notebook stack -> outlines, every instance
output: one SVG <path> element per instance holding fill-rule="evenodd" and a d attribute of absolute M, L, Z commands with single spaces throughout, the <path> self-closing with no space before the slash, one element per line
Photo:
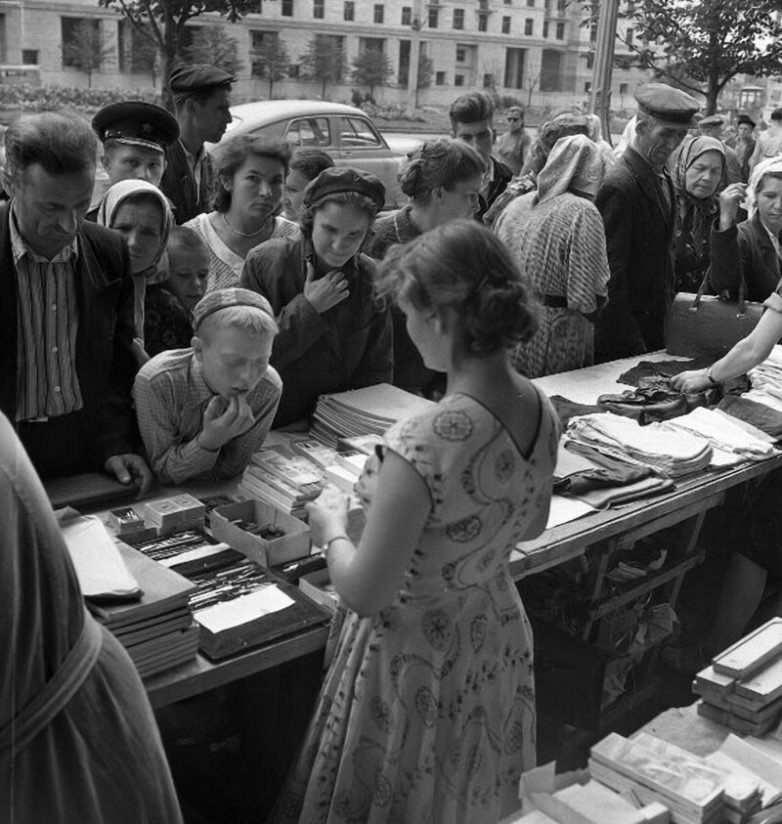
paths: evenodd
<path fill-rule="evenodd" d="M 385 383 L 369 387 L 321 396 L 318 400 L 314 414 L 311 433 L 314 438 L 332 448 L 336 449 L 340 438 L 371 434 L 382 435 L 393 423 L 432 408 L 433 402 Z"/>
<path fill-rule="evenodd" d="M 714 658 L 711 665 L 697 674 L 693 683 L 693 691 L 702 697 L 698 704 L 698 712 L 740 734 L 761 736 L 776 726 L 782 716 L 782 619 L 774 618 Z"/>

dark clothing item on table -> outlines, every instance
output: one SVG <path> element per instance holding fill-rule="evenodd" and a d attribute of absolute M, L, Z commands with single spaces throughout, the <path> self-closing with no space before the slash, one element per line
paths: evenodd
<path fill-rule="evenodd" d="M 608 304 L 597 319 L 595 333 L 595 361 L 602 362 L 665 348 L 665 317 L 673 295 L 673 268 L 674 194 L 672 182 L 666 170 L 657 175 L 642 156 L 632 148 L 628 148 L 617 163 L 606 175 L 595 202 L 605 225 L 608 259 L 611 276 L 608 286 Z"/>
<path fill-rule="evenodd" d="M 736 395 L 727 395 L 717 404 L 719 409 L 734 417 L 752 425 L 769 435 L 778 439 L 782 438 L 782 413 L 773 408 Z"/>
<path fill-rule="evenodd" d="M 202 213 L 211 211 L 210 203 L 214 177 L 213 165 L 208 152 L 199 161 L 201 168 L 200 184 L 198 184 L 189 163 L 183 144 L 178 140 L 165 151 L 166 167 L 161 180 L 160 187 L 171 203 L 174 210 L 174 217 L 177 225 L 181 225 Z"/>
<path fill-rule="evenodd" d="M 77 234 L 78 256 L 76 266 L 78 321 L 75 356 L 75 367 L 84 406 L 68 424 L 73 437 L 78 439 L 78 452 L 85 456 L 85 466 L 91 469 L 102 468 L 108 457 L 134 451 L 137 435 L 131 404 L 131 389 L 137 366 L 132 352 L 134 291 L 127 247 L 118 233 L 84 221 Z M 9 228 L 9 206 L 0 209 L 0 313 L 0 410 L 13 421 L 17 410 L 18 342 L 17 272 L 13 258 Z M 37 467 L 41 476 L 54 477 L 73 473 L 74 444 L 65 442 L 53 432 L 60 432 L 59 425 L 51 422 L 51 435 L 48 424 L 35 424 L 19 429 L 23 442 L 38 454 L 44 448 L 48 456 L 45 466 Z"/>
<path fill-rule="evenodd" d="M 559 395 L 556 395 L 549 398 L 556 412 L 564 432 L 570 419 L 577 416 L 599 412 L 602 410 L 596 405 L 582 404 L 578 403 Z"/>
<path fill-rule="evenodd" d="M 684 360 L 658 361 L 647 361 L 643 360 L 617 378 L 617 382 L 633 386 L 641 386 L 644 380 L 650 378 L 669 378 L 679 374 L 684 371 L 708 367 L 714 362 L 712 357 Z"/>
<path fill-rule="evenodd" d="M 149 356 L 153 357 L 163 351 L 190 347 L 193 334 L 192 318 L 190 314 L 164 284 L 153 284 L 147 286 L 145 294 L 144 323 L 144 332 L 145 350 Z"/>
<path fill-rule="evenodd" d="M 180 824 L 182 818 L 157 727 L 143 685 L 130 658 L 114 636 L 96 623 L 84 608 L 80 588 L 60 531 L 43 489 L 8 420 L 0 414 L 0 526 L 3 536 L 3 550 L 0 554 L 0 646 L 4 654 L 4 666 L 0 670 L 0 821 L 24 824 L 47 822 L 78 822 L 82 824 Z"/>
<path fill-rule="evenodd" d="M 327 273 L 318 271 L 311 243 L 303 237 L 270 240 L 251 251 L 246 260 L 240 285 L 259 293 L 270 301 L 280 329 L 274 343 L 271 360 L 283 381 L 283 393 L 273 426 L 277 427 L 306 419 L 313 411 L 319 395 L 391 381 L 393 372 L 393 331 L 389 307 L 374 298 L 375 262 L 362 253 L 345 263 L 343 271 L 349 285 L 349 297 L 322 314 L 318 313 L 303 293 L 309 260 L 316 269 L 316 278 Z"/>
<path fill-rule="evenodd" d="M 712 226 L 710 236 L 710 247 L 712 263 L 710 282 L 716 293 L 728 292 L 733 299 L 737 299 L 742 278 L 745 283 L 745 300 L 763 302 L 777 287 L 782 273 L 780 262 L 769 234 L 761 222 L 759 212 L 755 212 L 752 218 L 721 232 L 716 221 Z"/>

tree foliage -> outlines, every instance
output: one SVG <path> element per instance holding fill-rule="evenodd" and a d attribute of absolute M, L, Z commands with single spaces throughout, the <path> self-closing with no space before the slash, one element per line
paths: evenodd
<path fill-rule="evenodd" d="M 186 61 L 190 63 L 203 63 L 215 66 L 237 77 L 244 70 L 244 65 L 239 55 L 239 46 L 237 40 L 233 37 L 220 25 L 208 25 L 199 28 L 190 44 L 184 51 Z"/>
<path fill-rule="evenodd" d="M 374 98 L 374 87 L 384 85 L 393 72 L 389 58 L 385 53 L 377 49 L 363 49 L 353 60 L 353 70 L 352 75 L 354 82 L 360 85 L 369 87 L 370 96 Z"/>
<path fill-rule="evenodd" d="M 252 74 L 259 77 L 266 77 L 268 81 L 268 96 L 272 100 L 274 83 L 283 79 L 287 76 L 287 72 L 290 59 L 284 42 L 276 32 L 274 36 L 264 35 L 259 44 L 253 46 L 250 53 L 252 64 Z"/>
<path fill-rule="evenodd" d="M 434 65 L 433 60 L 427 55 L 421 52 L 419 59 L 416 89 L 423 89 L 431 86 L 434 76 Z"/>
<path fill-rule="evenodd" d="M 67 41 L 62 44 L 63 60 L 64 65 L 76 68 L 88 75 L 88 86 L 91 87 L 92 76 L 113 53 L 114 49 L 105 36 L 99 21 L 94 19 L 84 18 L 76 25 Z"/>
<path fill-rule="evenodd" d="M 341 45 L 341 39 L 329 35 L 317 34 L 309 42 L 305 54 L 300 57 L 302 75 L 306 79 L 321 81 L 321 95 L 325 100 L 327 84 L 340 82 L 347 72 L 347 66 L 343 49 Z"/>
<path fill-rule="evenodd" d="M 680 0 L 637 0 L 622 11 L 633 24 L 636 32 L 633 42 L 624 44 L 636 57 L 640 66 L 653 70 L 657 76 L 673 82 L 680 87 L 706 96 L 706 113 L 715 112 L 720 92 L 734 76 L 744 74 L 759 77 L 782 73 L 782 26 L 777 15 L 781 5 L 777 0 Z"/>
<path fill-rule="evenodd" d="M 246 13 L 258 11 L 258 0 L 98 0 L 98 5 L 116 10 L 140 33 L 153 40 L 157 47 L 161 60 L 161 74 L 164 80 L 163 91 L 163 102 L 172 108 L 168 77 L 177 59 L 185 57 L 182 52 L 184 28 L 188 22 L 208 12 L 218 13 L 230 22 L 236 22 Z"/>

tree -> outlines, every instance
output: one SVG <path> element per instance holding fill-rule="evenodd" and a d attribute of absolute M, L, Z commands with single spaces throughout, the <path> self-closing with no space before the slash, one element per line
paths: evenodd
<path fill-rule="evenodd" d="M 125 33 L 125 44 L 123 49 L 130 59 L 130 70 L 134 73 L 150 75 L 153 88 L 157 85 L 157 79 L 160 75 L 160 57 L 156 43 L 149 35 L 143 36 L 134 27 L 128 27 Z"/>
<path fill-rule="evenodd" d="M 431 86 L 434 74 L 434 65 L 432 60 L 428 55 L 421 53 L 419 57 L 419 62 L 417 76 L 417 80 L 415 92 L 415 105 L 417 109 L 419 105 L 419 90 L 427 88 Z"/>
<path fill-rule="evenodd" d="M 344 53 L 341 43 L 341 38 L 328 35 L 317 34 L 308 44 L 306 53 L 300 57 L 302 74 L 307 79 L 321 81 L 321 95 L 325 100 L 327 84 L 331 82 L 340 82 L 346 73 L 347 69 Z"/>
<path fill-rule="evenodd" d="M 91 87 L 92 76 L 95 71 L 99 70 L 104 61 L 113 54 L 114 50 L 105 37 L 99 20 L 85 18 L 76 24 L 67 40 L 62 44 L 63 60 L 63 65 L 73 67 L 87 74 L 88 80 L 88 87 Z"/>
<path fill-rule="evenodd" d="M 201 26 L 196 33 L 189 47 L 184 50 L 187 62 L 194 63 L 206 63 L 220 68 L 234 76 L 238 76 L 244 70 L 244 65 L 239 56 L 239 49 L 237 40 L 228 34 L 222 26 L 217 25 Z"/>
<path fill-rule="evenodd" d="M 760 77 L 782 72 L 782 24 L 778 18 L 779 0 L 675 0 L 637 0 L 622 11 L 625 17 L 634 22 L 634 38 L 632 43 L 618 39 L 635 55 L 638 65 L 688 91 L 704 95 L 706 99 L 706 114 L 712 114 L 716 109 L 719 95 L 728 82 L 738 74 Z M 594 11 L 595 5 L 590 2 L 589 6 Z"/>
<path fill-rule="evenodd" d="M 258 11 L 258 0 L 98 0 L 99 5 L 113 9 L 124 16 L 137 31 L 154 42 L 160 55 L 160 72 L 163 78 L 162 98 L 165 104 L 173 110 L 169 81 L 170 72 L 178 59 L 182 59 L 183 33 L 187 22 L 208 12 L 214 12 L 224 16 L 230 22 L 237 22 L 245 13 Z"/>
<path fill-rule="evenodd" d="M 354 59 L 352 76 L 355 83 L 369 87 L 370 98 L 374 99 L 374 90 L 376 86 L 385 84 L 387 80 L 393 72 L 388 56 L 383 52 L 377 49 L 368 49 L 364 48 Z"/>
<path fill-rule="evenodd" d="M 285 44 L 276 32 L 273 36 L 265 34 L 257 45 L 254 44 L 251 50 L 252 74 L 259 77 L 266 77 L 268 81 L 268 97 L 272 100 L 274 83 L 285 78 L 290 60 Z"/>

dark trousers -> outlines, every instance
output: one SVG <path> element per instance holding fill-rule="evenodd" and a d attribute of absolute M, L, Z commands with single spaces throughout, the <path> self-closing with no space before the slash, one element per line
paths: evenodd
<path fill-rule="evenodd" d="M 17 422 L 17 432 L 40 478 L 53 478 L 99 470 L 92 455 L 87 438 L 87 429 L 84 423 L 82 411 L 51 418 L 44 422 Z"/>

